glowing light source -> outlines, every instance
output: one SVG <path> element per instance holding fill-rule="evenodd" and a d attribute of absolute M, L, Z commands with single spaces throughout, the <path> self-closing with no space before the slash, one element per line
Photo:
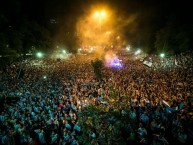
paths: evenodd
<path fill-rule="evenodd" d="M 90 49 L 91 53 L 93 51 L 93 47 L 91 47 Z"/>
<path fill-rule="evenodd" d="M 104 16 L 106 15 L 106 12 L 105 11 L 101 11 L 101 15 Z"/>
<path fill-rule="evenodd" d="M 111 33 L 112 32 L 108 31 L 107 30 L 106 35 L 110 35 Z"/>
<path fill-rule="evenodd" d="M 123 65 L 122 60 L 119 59 L 116 55 L 111 53 L 107 53 L 105 56 L 105 63 L 106 67 L 114 68 L 119 69 L 123 68 Z"/>
<path fill-rule="evenodd" d="M 67 53 L 66 50 L 62 50 L 62 51 L 65 55 Z"/>
<path fill-rule="evenodd" d="M 106 14 L 107 13 L 103 10 L 101 11 L 97 11 L 93 14 L 97 17 L 102 16 L 103 18 Z"/>
<path fill-rule="evenodd" d="M 99 16 L 99 12 L 97 10 L 95 13 L 95 16 Z"/>
<path fill-rule="evenodd" d="M 141 50 L 139 48 L 135 53 L 135 55 L 137 55 L 141 53 Z"/>
<path fill-rule="evenodd" d="M 115 59 L 111 61 L 111 64 L 110 62 L 111 67 L 120 69 L 121 68 L 123 67 L 122 60 L 120 60 L 117 58 L 115 58 Z"/>
<path fill-rule="evenodd" d="M 130 46 L 127 46 L 126 49 L 128 51 L 130 51 Z"/>
<path fill-rule="evenodd" d="M 35 55 L 39 58 L 42 58 L 43 56 L 44 55 L 40 52 L 39 52 Z"/>
<path fill-rule="evenodd" d="M 163 54 L 162 52 L 160 55 L 161 58 L 164 58 L 165 56 L 164 52 Z"/>

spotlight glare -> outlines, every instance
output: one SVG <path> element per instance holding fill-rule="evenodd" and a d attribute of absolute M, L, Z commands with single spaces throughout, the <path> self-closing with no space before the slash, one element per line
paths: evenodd
<path fill-rule="evenodd" d="M 141 52 L 140 48 L 139 50 L 136 51 L 135 54 L 136 55 L 140 54 Z"/>
<path fill-rule="evenodd" d="M 161 58 L 164 58 L 165 56 L 164 52 L 163 54 L 162 52 L 160 55 Z"/>
<path fill-rule="evenodd" d="M 62 50 L 63 53 L 66 54 L 66 50 Z"/>
<path fill-rule="evenodd" d="M 43 56 L 44 55 L 40 52 L 39 52 L 35 55 L 39 58 L 42 58 Z"/>
<path fill-rule="evenodd" d="M 95 16 L 99 16 L 99 12 L 97 10 L 95 13 Z"/>
<path fill-rule="evenodd" d="M 101 15 L 104 16 L 106 15 L 105 11 L 101 11 Z"/>
<path fill-rule="evenodd" d="M 127 46 L 126 49 L 128 51 L 130 51 L 130 46 Z"/>

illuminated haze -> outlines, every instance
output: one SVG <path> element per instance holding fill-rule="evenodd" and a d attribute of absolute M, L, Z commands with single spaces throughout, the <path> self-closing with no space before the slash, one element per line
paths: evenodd
<path fill-rule="evenodd" d="M 114 50 L 118 48 L 121 48 L 129 43 L 128 39 L 127 42 L 124 35 L 125 33 L 125 28 L 129 29 L 131 35 L 132 34 L 136 32 L 136 26 L 137 28 L 135 21 L 138 15 L 136 14 L 131 15 L 127 16 L 120 16 L 117 12 L 105 7 L 106 8 L 93 8 L 88 11 L 84 15 L 79 18 L 77 23 L 76 26 L 77 31 L 79 35 L 79 43 L 81 47 L 86 47 L 90 46 L 93 47 L 94 45 L 96 53 L 105 53 L 104 50 L 110 50 L 108 49 Z M 105 11 L 105 16 L 97 17 L 95 14 L 96 10 L 103 11 Z"/>

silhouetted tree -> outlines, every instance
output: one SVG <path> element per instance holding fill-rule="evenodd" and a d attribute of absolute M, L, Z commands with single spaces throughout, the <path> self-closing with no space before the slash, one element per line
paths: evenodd
<path fill-rule="evenodd" d="M 97 79 L 101 79 L 102 77 L 102 67 L 103 65 L 102 60 L 96 59 L 95 61 L 91 61 L 94 71 L 95 75 Z"/>

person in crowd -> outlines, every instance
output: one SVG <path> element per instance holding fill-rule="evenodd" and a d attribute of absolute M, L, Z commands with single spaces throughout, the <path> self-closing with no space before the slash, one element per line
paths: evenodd
<path fill-rule="evenodd" d="M 84 130 L 79 122 L 81 112 L 85 110 L 88 105 L 106 105 L 106 108 L 112 108 L 111 104 L 107 104 L 105 100 L 109 100 L 111 94 L 116 91 L 119 102 L 123 104 L 123 95 L 128 98 L 127 104 L 122 111 L 122 116 L 130 121 L 132 127 L 129 131 L 129 137 L 128 142 L 142 144 L 172 144 L 174 140 L 181 144 L 187 144 L 193 141 L 193 125 L 193 118 L 191 114 L 193 111 L 193 82 L 193 54 L 190 52 L 167 58 L 160 58 L 155 56 L 151 56 L 153 64 L 152 68 L 147 67 L 140 62 L 124 56 L 120 56 L 124 64 L 124 68 L 118 70 L 104 67 L 102 80 L 99 80 L 95 77 L 91 63 L 87 61 L 93 58 L 72 57 L 59 63 L 51 59 L 38 60 L 34 59 L 28 59 L 21 62 L 17 62 L 11 65 L 7 69 L 8 75 L 10 79 L 0 80 L 1 91 L 1 95 L 6 99 L 3 110 L 0 114 L 0 144 L 10 144 L 14 145 L 21 144 L 40 144 L 44 145 L 49 144 L 59 144 L 68 145 L 66 144 L 78 145 L 78 136 L 82 134 Z M 101 137 L 100 130 L 90 131 L 87 136 L 94 142 L 99 137 Z M 15 77 L 18 67 L 23 65 L 23 77 L 18 79 Z M 117 122 L 116 117 L 109 115 L 108 123 Z M 12 103 L 13 97 L 16 101 Z"/>

